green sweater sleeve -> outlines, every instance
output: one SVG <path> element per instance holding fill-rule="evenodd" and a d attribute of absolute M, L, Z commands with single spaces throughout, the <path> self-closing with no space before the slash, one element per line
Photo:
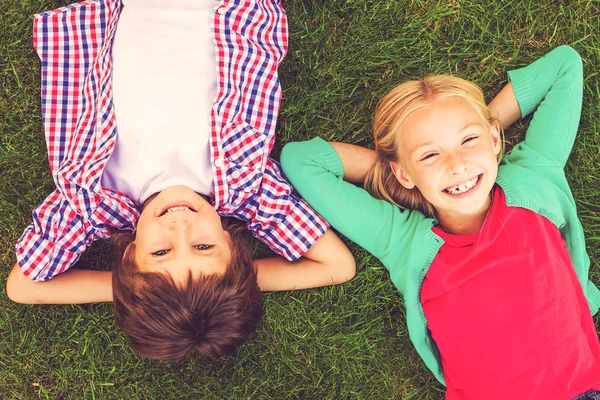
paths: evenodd
<path fill-rule="evenodd" d="M 309 141 L 289 143 L 283 149 L 281 156 L 281 164 L 286 175 L 292 184 L 305 200 L 338 231 L 380 259 L 388 252 L 393 243 L 402 240 L 402 236 L 407 234 L 404 224 L 410 215 L 410 211 L 402 211 L 397 207 L 385 201 L 373 198 L 367 191 L 343 180 L 343 166 L 340 158 L 334 148 L 321 138 L 317 137 Z"/>
<path fill-rule="evenodd" d="M 543 57 L 523 68 L 511 71 L 508 75 L 513 87 L 523 118 L 534 111 L 532 120 L 527 131 L 525 140 L 514 148 L 512 152 L 507 157 L 507 161 L 542 167 L 557 167 L 564 168 L 572 148 L 578 128 L 582 104 L 583 76 L 581 58 L 575 50 L 565 45 L 556 48 Z"/>

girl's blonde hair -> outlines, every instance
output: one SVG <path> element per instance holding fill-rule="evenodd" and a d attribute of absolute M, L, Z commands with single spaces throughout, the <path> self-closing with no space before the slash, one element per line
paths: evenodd
<path fill-rule="evenodd" d="M 457 97 L 466 100 L 484 120 L 488 121 L 491 125 L 498 122 L 492 115 L 485 102 L 482 90 L 478 85 L 460 78 L 451 76 L 440 75 L 427 77 L 421 80 L 405 82 L 396 87 L 381 100 L 377 107 L 374 120 L 374 137 L 377 160 L 368 172 L 365 181 L 365 188 L 375 197 L 389 201 L 403 208 L 418 210 L 430 217 L 435 216 L 435 210 L 432 204 L 427 201 L 417 187 L 407 189 L 399 183 L 390 166 L 390 162 L 398 162 L 398 135 L 401 126 L 409 115 L 414 111 L 437 101 L 452 97 Z M 504 134 L 500 125 L 501 139 L 501 150 L 496 158 L 499 164 L 504 151 Z"/>

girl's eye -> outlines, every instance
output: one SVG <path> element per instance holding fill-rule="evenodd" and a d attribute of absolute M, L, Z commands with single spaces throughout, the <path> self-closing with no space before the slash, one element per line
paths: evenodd
<path fill-rule="evenodd" d="M 213 247 L 213 245 L 199 244 L 201 245 L 195 245 L 194 248 L 196 248 L 198 250 L 207 250 Z"/>
<path fill-rule="evenodd" d="M 163 256 L 167 254 L 170 250 L 160 250 L 158 251 L 151 253 L 153 256 Z"/>
<path fill-rule="evenodd" d="M 475 136 L 471 136 L 473 137 L 469 137 L 465 139 L 462 143 L 463 144 L 468 143 L 466 142 L 471 142 L 479 137 Z"/>
<path fill-rule="evenodd" d="M 436 156 L 438 154 L 436 153 L 429 153 L 422 157 L 420 161 L 424 161 L 432 158 Z"/>

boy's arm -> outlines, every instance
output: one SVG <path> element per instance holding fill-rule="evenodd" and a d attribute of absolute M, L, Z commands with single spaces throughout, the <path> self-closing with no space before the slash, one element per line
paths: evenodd
<path fill-rule="evenodd" d="M 262 259 L 256 261 L 258 272 L 258 283 L 263 291 L 288 290 L 312 288 L 343 283 L 353 278 L 355 274 L 355 261 L 351 253 L 333 231 L 329 230 L 320 237 L 302 257 L 295 261 L 289 261 L 282 257 L 277 257 Z"/>
<path fill-rule="evenodd" d="M 73 269 L 68 270 L 47 281 L 36 282 L 26 276 L 22 273 L 18 264 L 16 264 L 9 275 L 6 286 L 7 295 L 12 300 L 18 303 L 33 304 L 77 304 L 97 302 L 108 302 L 113 301 L 112 290 L 112 271 L 97 271 Z"/>

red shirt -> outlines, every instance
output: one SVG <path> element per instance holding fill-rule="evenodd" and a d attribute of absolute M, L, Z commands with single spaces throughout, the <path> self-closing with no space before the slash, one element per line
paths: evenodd
<path fill-rule="evenodd" d="M 507 206 L 503 190 L 496 186 L 490 211 L 481 233 L 463 236 L 447 234 L 438 227 L 432 229 L 445 241 L 426 275 L 421 292 L 421 300 L 431 333 L 439 348 L 447 387 L 446 399 L 570 399 L 590 389 L 600 389 L 600 345 L 589 307 L 572 265 L 566 245 L 557 227 L 545 218 L 527 209 Z"/>

